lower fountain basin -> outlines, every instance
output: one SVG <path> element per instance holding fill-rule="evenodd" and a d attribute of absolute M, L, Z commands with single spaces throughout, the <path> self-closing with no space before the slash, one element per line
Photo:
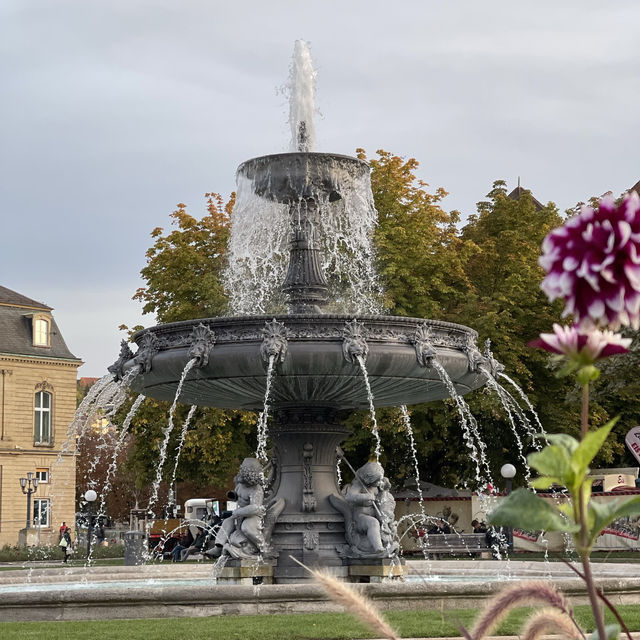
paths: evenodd
<path fill-rule="evenodd" d="M 153 344 L 147 371 L 137 376 L 131 385 L 133 389 L 159 400 L 172 401 L 185 366 L 189 362 L 193 329 L 202 324 L 215 333 L 215 344 L 211 350 L 206 366 L 192 368 L 185 379 L 180 398 L 181 402 L 222 408 L 260 409 L 264 406 L 268 363 L 262 352 L 265 324 L 273 321 L 273 316 L 243 316 L 205 319 L 165 324 L 138 332 L 133 339 L 143 350 L 145 344 Z M 368 349 L 366 367 L 376 407 L 420 403 L 450 397 L 434 366 L 421 366 L 416 355 L 415 337 L 419 327 L 428 328 L 430 345 L 435 349 L 437 359 L 449 375 L 458 393 L 462 395 L 484 384 L 487 376 L 474 370 L 469 355 L 470 347 L 479 355 L 474 345 L 477 335 L 473 330 L 458 324 L 412 318 L 383 316 L 362 316 L 355 319 L 362 328 Z M 346 324 L 353 320 L 353 316 L 331 315 L 287 315 L 274 318 L 286 328 L 286 354 L 276 362 L 270 401 L 275 406 L 318 406 L 346 409 L 367 408 L 369 402 L 361 368 L 356 360 L 350 362 L 342 351 Z M 124 367 L 125 372 L 136 365 L 132 358 Z"/>

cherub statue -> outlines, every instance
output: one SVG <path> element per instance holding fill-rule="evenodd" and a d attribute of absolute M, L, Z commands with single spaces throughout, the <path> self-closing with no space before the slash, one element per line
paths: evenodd
<path fill-rule="evenodd" d="M 229 497 L 238 503 L 230 517 L 224 519 L 216 536 L 214 548 L 210 551 L 210 555 L 217 556 L 224 554 L 236 558 L 252 558 L 269 553 L 271 534 L 277 518 L 285 507 L 284 498 L 264 506 L 264 476 L 260 462 L 255 458 L 245 458 L 235 478 L 235 490 L 229 493 Z"/>
<path fill-rule="evenodd" d="M 342 550 L 345 556 L 364 558 L 379 558 L 392 556 L 398 551 L 394 518 L 395 501 L 389 490 L 390 482 L 384 475 L 383 467 L 378 462 L 368 462 L 356 471 L 355 478 L 346 490 L 344 499 L 335 495 L 329 497 L 331 504 L 345 516 L 345 536 L 348 544 L 347 548 Z"/>

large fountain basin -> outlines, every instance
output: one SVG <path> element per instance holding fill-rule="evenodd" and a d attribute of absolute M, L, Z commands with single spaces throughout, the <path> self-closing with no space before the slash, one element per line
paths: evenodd
<path fill-rule="evenodd" d="M 261 353 L 265 323 L 274 320 L 271 315 L 203 319 L 160 325 L 137 333 L 133 338 L 140 346 L 149 332 L 155 336 L 157 349 L 148 372 L 138 375 L 132 383 L 134 389 L 156 399 L 173 401 L 183 371 L 190 358 L 191 335 L 195 327 L 202 324 L 215 332 L 216 339 L 207 366 L 191 369 L 185 380 L 180 397 L 181 402 L 222 408 L 261 409 L 264 405 L 268 363 Z M 376 407 L 420 403 L 450 397 L 434 366 L 420 366 L 413 341 L 418 326 L 426 324 L 431 331 L 431 342 L 437 353 L 437 359 L 448 373 L 458 393 L 462 395 L 486 383 L 485 375 L 471 370 L 467 350 L 478 335 L 472 330 L 457 324 L 412 318 L 380 316 L 364 316 L 355 319 L 364 326 L 368 351 L 366 367 Z M 279 406 L 320 406 L 341 409 L 356 409 L 369 407 L 369 401 L 362 371 L 357 361 L 349 362 L 343 352 L 343 331 L 351 316 L 329 315 L 289 315 L 276 317 L 287 329 L 287 350 L 283 360 L 276 363 L 270 399 L 271 404 Z M 134 364 L 132 359 L 125 367 L 130 369 Z"/>

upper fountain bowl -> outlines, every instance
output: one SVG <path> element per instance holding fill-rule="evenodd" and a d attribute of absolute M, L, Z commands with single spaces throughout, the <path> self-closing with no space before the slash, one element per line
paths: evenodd
<path fill-rule="evenodd" d="M 130 353 L 121 360 L 120 375 L 137 367 L 140 371 L 131 384 L 133 389 L 158 400 L 172 401 L 186 365 L 194 356 L 199 362 L 186 375 L 180 397 L 181 402 L 222 408 L 261 409 L 264 404 L 269 356 L 273 356 L 275 368 L 270 398 L 272 406 L 322 406 L 340 409 L 368 408 L 368 397 L 358 356 L 364 359 L 376 407 L 416 404 L 449 397 L 451 392 L 442 381 L 434 364 L 434 358 L 446 370 L 457 392 L 462 395 L 486 383 L 483 365 L 490 370 L 490 362 L 475 346 L 476 332 L 466 327 L 451 323 L 413 318 L 381 316 L 301 315 L 222 317 L 165 324 L 138 332 L 133 338 L 140 348 L 135 357 Z"/>
<path fill-rule="evenodd" d="M 336 154 L 307 152 L 292 152 L 258 157 L 242 163 L 237 169 L 237 178 L 243 177 L 251 181 L 255 193 L 261 197 L 283 203 L 293 203 L 300 200 L 327 197 L 330 202 L 341 199 L 345 191 L 352 188 L 356 179 L 363 176 L 368 176 L 370 171 L 369 165 L 364 161 L 354 157 Z"/>

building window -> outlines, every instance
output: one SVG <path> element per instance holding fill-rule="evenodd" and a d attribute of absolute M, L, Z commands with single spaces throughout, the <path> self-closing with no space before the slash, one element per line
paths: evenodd
<path fill-rule="evenodd" d="M 34 499 L 33 504 L 33 525 L 36 527 L 46 528 L 50 526 L 50 519 L 49 499 Z"/>
<path fill-rule="evenodd" d="M 52 395 L 48 392 L 44 391 L 40 391 L 35 394 L 34 423 L 34 439 L 36 444 L 51 444 L 51 403 Z"/>
<path fill-rule="evenodd" d="M 46 347 L 50 346 L 50 332 L 49 330 L 50 324 L 48 320 L 44 318 L 39 317 L 34 318 L 33 334 L 35 346 L 42 346 Z"/>
<path fill-rule="evenodd" d="M 49 468 L 36 468 L 35 476 L 39 483 L 49 483 Z"/>

